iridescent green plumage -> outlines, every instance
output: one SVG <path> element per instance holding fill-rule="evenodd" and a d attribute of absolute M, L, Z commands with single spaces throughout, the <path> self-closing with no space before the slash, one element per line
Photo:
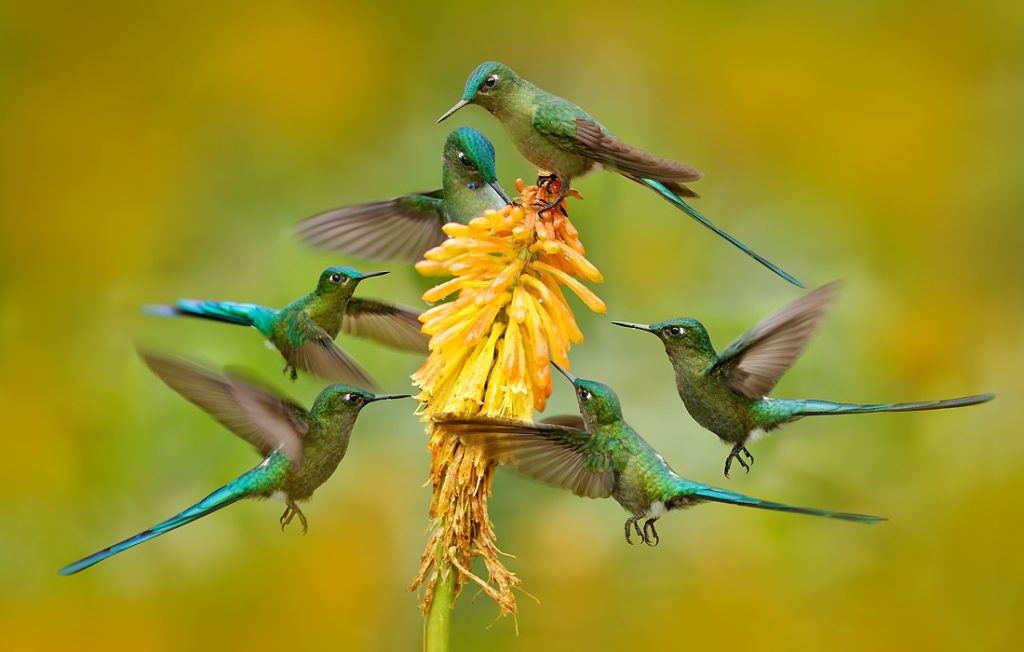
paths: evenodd
<path fill-rule="evenodd" d="M 442 159 L 442 188 L 431 192 L 410 194 L 383 201 L 342 207 L 321 213 L 299 223 L 296 230 L 300 238 L 308 244 L 367 259 L 417 261 L 429 249 L 440 244 L 446 237 L 441 228 L 448 221 L 465 223 L 489 210 L 499 209 L 512 202 L 497 180 L 494 149 L 490 141 L 476 129 L 460 128 L 450 133 L 446 139 Z"/>
<path fill-rule="evenodd" d="M 173 306 L 148 306 L 144 309 L 150 314 L 165 316 L 189 316 L 254 327 L 280 352 L 287 362 L 285 369 L 294 381 L 298 368 L 331 380 L 353 383 L 365 387 L 375 387 L 374 380 L 351 357 L 335 344 L 334 339 L 340 332 L 373 339 L 393 348 L 420 353 L 426 353 L 428 338 L 421 331 L 417 311 L 381 301 L 353 297 L 353 292 L 362 280 L 388 273 L 380 272 L 364 274 L 350 267 L 336 266 L 323 270 L 315 290 L 278 310 L 255 304 L 181 299 Z"/>
<path fill-rule="evenodd" d="M 490 457 L 515 468 L 528 477 L 572 490 L 576 495 L 595 498 L 612 497 L 632 515 L 625 522 L 625 538 L 631 543 L 631 527 L 646 544 L 654 545 L 659 541 L 654 522 L 669 511 L 709 501 L 872 524 L 883 519 L 878 517 L 800 507 L 759 499 L 681 478 L 649 444 L 624 421 L 617 396 L 609 387 L 597 382 L 577 378 L 555 365 L 574 385 L 582 418 L 562 417 L 538 424 L 488 419 L 465 419 L 445 416 L 438 420 L 448 430 L 457 433 L 469 446 L 478 446 Z M 638 521 L 646 518 L 642 532 Z"/>
<path fill-rule="evenodd" d="M 549 207 L 557 206 L 569 191 L 572 179 L 590 172 L 598 163 L 648 188 L 789 282 L 800 286 L 799 281 L 718 227 L 682 199 L 697 196 L 685 183 L 702 179 L 702 173 L 690 166 L 655 156 L 619 140 L 587 113 L 571 102 L 547 92 L 520 77 L 507 66 L 494 61 L 481 64 L 469 76 L 462 99 L 437 120 L 442 121 L 465 105 L 476 104 L 488 110 L 502 123 L 522 155 L 540 168 L 554 174 L 561 180 L 561 194 Z"/>
<path fill-rule="evenodd" d="M 831 414 L 846 414 L 932 410 L 967 406 L 991 400 L 994 395 L 988 394 L 936 401 L 864 405 L 815 400 L 790 400 L 770 398 L 766 396 L 796 359 L 819 326 L 839 284 L 833 283 L 818 288 L 784 307 L 735 340 L 718 355 L 703 324 L 693 318 L 680 318 L 648 325 L 614 321 L 617 325 L 651 332 L 662 340 L 674 369 L 678 393 L 690 415 L 702 426 L 734 446 L 725 461 L 725 474 L 727 478 L 733 459 L 748 470 L 753 458 L 745 446 L 785 424 L 807 416 Z"/>
<path fill-rule="evenodd" d="M 266 498 L 280 494 L 287 506 L 280 520 L 282 528 L 298 516 L 305 532 L 307 521 L 295 501 L 307 500 L 335 471 L 346 453 L 352 428 L 361 409 L 372 401 L 410 397 L 406 395 L 377 395 L 347 385 L 332 385 L 322 391 L 309 411 L 265 388 L 236 374 L 219 375 L 196 365 L 151 354 L 143 354 L 144 361 L 170 387 L 207 412 L 234 433 L 254 446 L 264 458 L 260 464 L 180 513 L 136 535 L 67 566 L 59 571 L 64 575 L 73 574 L 132 547 L 194 521 L 244 498 Z"/>

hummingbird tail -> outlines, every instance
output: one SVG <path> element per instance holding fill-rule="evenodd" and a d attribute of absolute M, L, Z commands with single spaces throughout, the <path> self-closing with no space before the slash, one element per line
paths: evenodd
<path fill-rule="evenodd" d="M 72 575 L 123 551 L 189 523 L 240 500 L 251 493 L 237 480 L 214 492 L 195 505 L 168 519 L 136 535 L 64 567 L 58 572 L 62 575 Z"/>
<path fill-rule="evenodd" d="M 738 240 L 718 227 L 688 204 L 680 197 L 662 182 L 647 178 L 631 177 L 639 183 L 655 191 L 663 198 L 717 234 L 773 272 L 787 281 L 799 287 L 805 287 L 797 279 L 760 255 Z"/>
<path fill-rule="evenodd" d="M 711 487 L 704 487 L 696 491 L 693 495 L 711 501 L 762 509 L 823 517 L 865 524 L 872 524 L 887 520 L 881 517 L 795 506 L 774 502 L 762 500 L 727 490 Z"/>
<path fill-rule="evenodd" d="M 814 400 L 797 401 L 797 416 L 803 416 L 838 414 L 850 414 L 888 412 L 902 412 L 944 409 L 961 407 L 979 404 L 994 399 L 994 394 L 983 394 L 972 396 L 942 400 L 903 403 L 881 404 L 853 404 Z"/>
<path fill-rule="evenodd" d="M 252 304 L 181 299 L 173 305 L 143 305 L 143 312 L 150 315 L 161 316 L 191 316 L 229 323 L 249 326 L 254 325 L 254 315 L 264 307 Z"/>

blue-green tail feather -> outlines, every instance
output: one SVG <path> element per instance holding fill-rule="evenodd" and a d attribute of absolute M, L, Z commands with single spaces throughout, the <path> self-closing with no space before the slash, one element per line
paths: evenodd
<path fill-rule="evenodd" d="M 846 414 L 919 411 L 955 408 L 979 404 L 994 399 L 994 394 L 982 394 L 971 396 L 951 399 L 916 402 L 883 404 L 854 404 L 815 400 L 792 401 L 795 416 L 806 416 L 836 414 Z"/>
<path fill-rule="evenodd" d="M 763 509 L 822 517 L 866 524 L 872 524 L 887 520 L 882 517 L 794 506 L 776 502 L 766 501 L 723 489 L 707 486 L 703 486 L 691 494 L 710 501 Z"/>
<path fill-rule="evenodd" d="M 261 330 L 268 318 L 273 315 L 274 311 L 268 308 L 256 304 L 202 300 L 180 299 L 173 306 L 165 305 L 147 305 L 142 308 L 145 313 L 158 316 L 190 316 L 228 323 L 249 326 L 254 326 Z"/>
<path fill-rule="evenodd" d="M 661 182 L 645 178 L 635 178 L 636 181 L 658 193 L 659 195 L 690 216 L 775 273 L 789 282 L 799 287 L 805 287 L 797 279 L 763 257 L 735 238 L 718 227 L 688 204 L 674 192 Z"/>
<path fill-rule="evenodd" d="M 66 566 L 58 571 L 62 576 L 76 573 L 130 548 L 194 521 L 229 505 L 251 494 L 252 489 L 246 475 L 215 491 L 201 501 L 178 514 L 136 535 Z"/>

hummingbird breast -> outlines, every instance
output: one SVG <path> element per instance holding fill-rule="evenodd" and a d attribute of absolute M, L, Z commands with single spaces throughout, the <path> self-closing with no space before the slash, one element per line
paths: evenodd
<path fill-rule="evenodd" d="M 678 385 L 678 392 L 688 412 L 698 424 L 716 434 L 719 438 L 732 443 L 743 443 L 757 426 L 754 420 L 752 402 L 734 392 L 730 388 L 710 382 L 689 382 Z"/>

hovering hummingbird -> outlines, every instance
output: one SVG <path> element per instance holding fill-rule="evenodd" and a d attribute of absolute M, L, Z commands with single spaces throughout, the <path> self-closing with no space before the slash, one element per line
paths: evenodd
<path fill-rule="evenodd" d="M 572 180 L 591 171 L 596 164 L 600 164 L 648 188 L 792 284 L 803 287 L 799 281 L 718 227 L 682 199 L 699 196 L 684 183 L 699 180 L 704 175 L 693 167 L 655 156 L 625 143 L 614 136 L 582 109 L 569 101 L 551 94 L 523 79 L 505 65 L 494 61 L 481 64 L 469 75 L 462 98 L 437 120 L 438 124 L 467 104 L 478 104 L 498 118 L 523 156 L 542 169 L 553 173 L 542 180 L 560 179 L 559 196 L 543 209 L 558 207 L 568 194 Z"/>
<path fill-rule="evenodd" d="M 442 189 L 406 195 L 383 201 L 347 206 L 320 213 L 299 223 L 296 230 L 300 238 L 308 244 L 367 259 L 418 261 L 426 250 L 438 245 L 447 237 L 442 230 L 443 223 L 453 221 L 465 223 L 491 209 L 496 210 L 513 203 L 497 180 L 493 145 L 481 132 L 470 128 L 460 128 L 450 133 L 446 139 L 442 159 Z"/>
<path fill-rule="evenodd" d="M 143 360 L 167 385 L 204 410 L 235 434 L 253 445 L 264 458 L 260 464 L 180 513 L 134 536 L 62 568 L 61 576 L 76 573 L 132 547 L 194 521 L 244 498 L 284 497 L 286 508 L 280 519 L 282 529 L 298 516 L 305 534 L 308 522 L 295 501 L 305 500 L 333 474 L 346 453 L 352 428 L 361 409 L 370 402 L 410 397 L 406 395 L 378 395 L 347 385 L 331 385 L 322 391 L 309 411 L 265 388 L 234 374 L 220 375 L 193 364 L 143 352 Z"/>
<path fill-rule="evenodd" d="M 287 362 L 284 371 L 295 381 L 297 374 L 296 369 L 302 369 L 327 379 L 354 383 L 367 387 L 375 387 L 373 379 L 333 341 L 339 332 L 372 339 L 399 350 L 426 353 L 428 337 L 421 332 L 417 312 L 411 309 L 371 299 L 351 298 L 361 280 L 389 273 L 385 272 L 362 273 L 350 267 L 335 266 L 324 269 L 314 291 L 277 310 L 256 304 L 180 299 L 172 306 L 163 305 L 145 306 L 143 311 L 158 316 L 189 316 L 254 327 L 280 352 Z"/>
<path fill-rule="evenodd" d="M 582 418 L 560 417 L 538 424 L 492 419 L 470 419 L 442 416 L 437 421 L 447 429 L 459 435 L 467 445 L 480 447 L 491 458 L 510 465 L 528 477 L 571 490 L 577 495 L 594 498 L 612 497 L 632 515 L 625 522 L 625 539 L 632 544 L 631 527 L 647 545 L 656 545 L 659 540 L 654 523 L 669 511 L 708 501 L 873 524 L 884 519 L 878 517 L 808 508 L 762 500 L 681 478 L 650 445 L 624 421 L 617 396 L 609 387 L 597 382 L 577 378 L 557 364 L 551 362 L 574 386 Z M 642 532 L 638 522 L 646 518 Z"/>
<path fill-rule="evenodd" d="M 806 294 L 767 318 L 727 346 L 720 354 L 716 354 L 705 327 L 696 319 L 680 318 L 649 325 L 613 321 L 617 325 L 651 332 L 661 339 L 675 371 L 677 390 L 688 412 L 699 424 L 733 446 L 726 459 L 724 471 L 727 478 L 734 459 L 749 473 L 749 464 L 741 457 L 741 453 L 752 463 L 753 457 L 745 446 L 786 423 L 808 416 L 820 415 L 931 410 L 967 406 L 992 400 L 992 393 L 945 400 L 888 404 L 854 404 L 815 400 L 791 400 L 770 398 L 766 396 L 796 359 L 818 327 L 839 284 L 831 283 Z"/>

